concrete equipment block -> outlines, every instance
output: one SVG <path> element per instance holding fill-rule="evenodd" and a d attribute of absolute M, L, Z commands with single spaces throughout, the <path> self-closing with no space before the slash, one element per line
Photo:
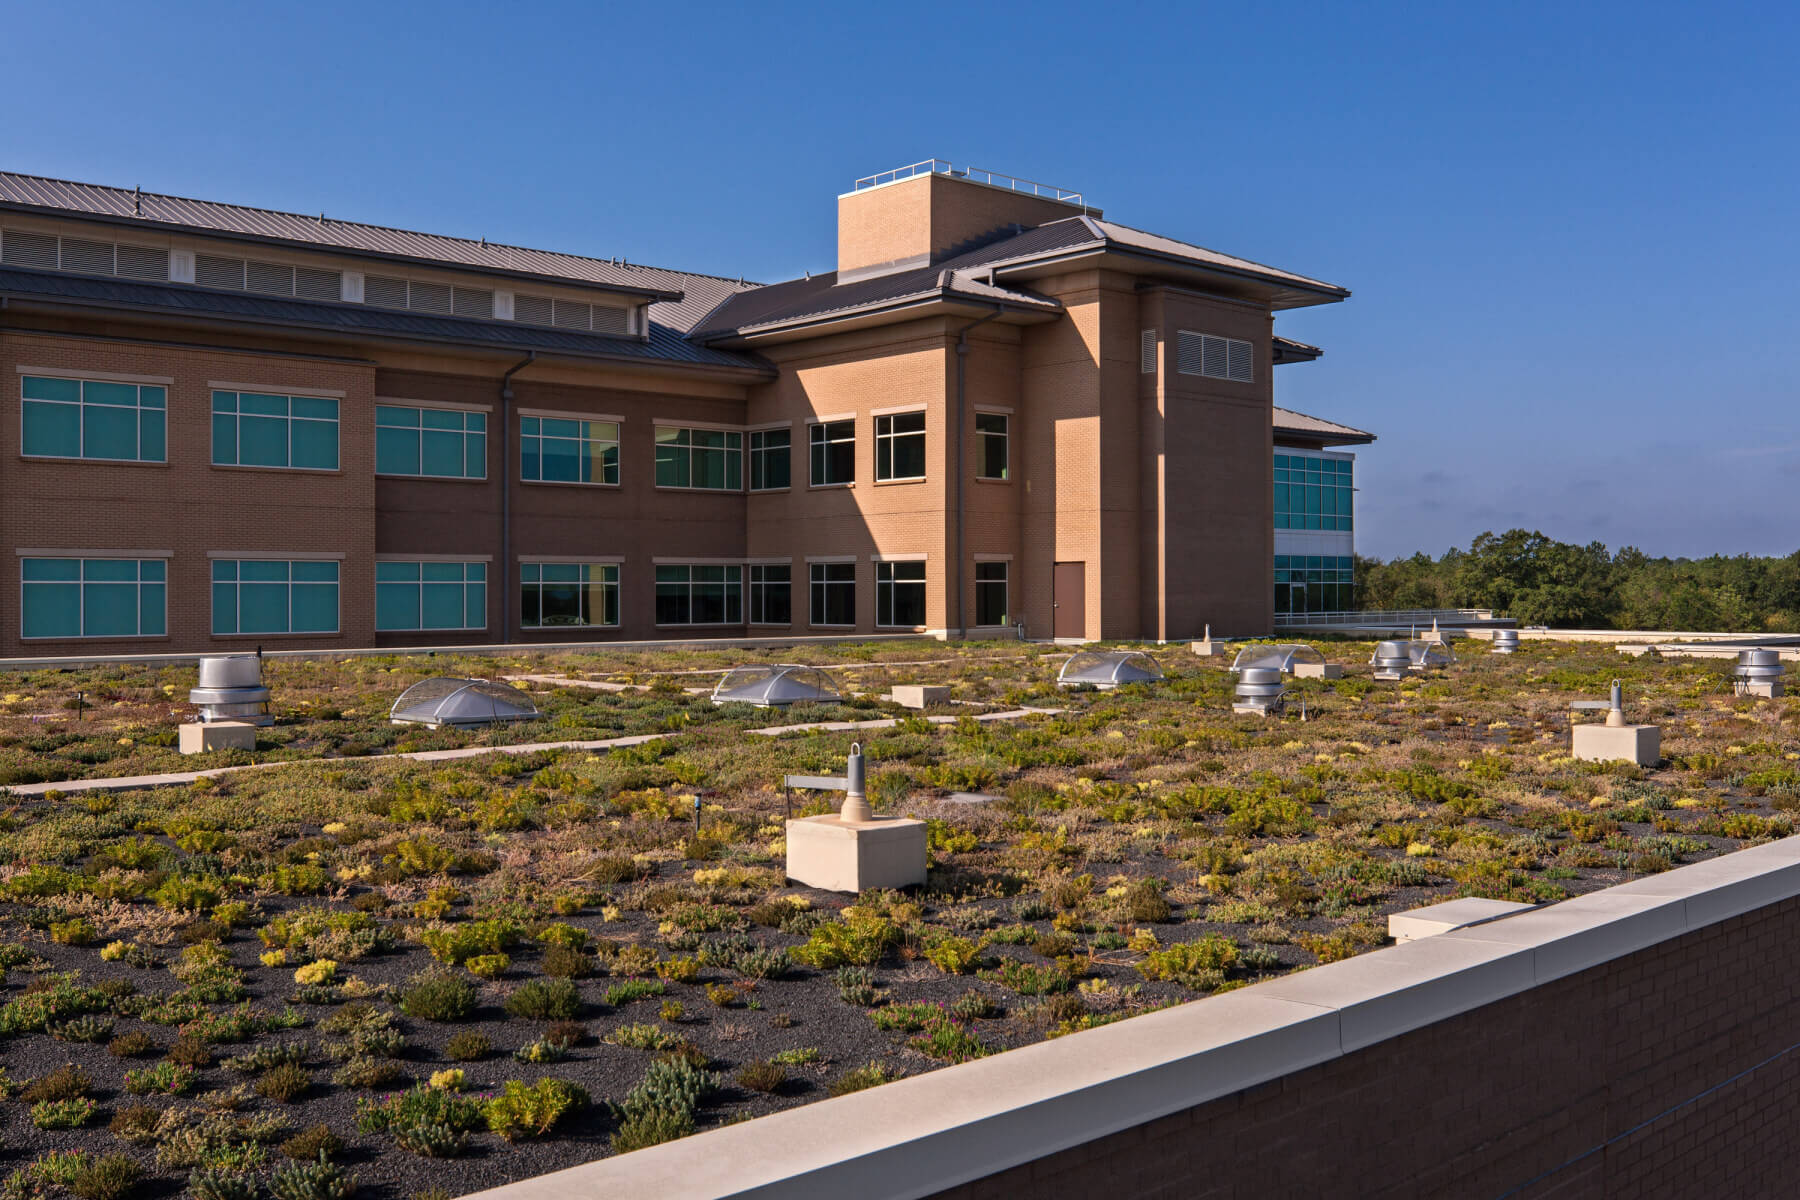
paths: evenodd
<path fill-rule="evenodd" d="M 901 888 L 925 883 L 927 867 L 927 827 L 923 821 L 907 818 L 877 817 L 867 822 L 847 822 L 838 813 L 787 821 L 786 828 L 786 875 L 795 882 L 825 890 L 856 893 L 873 888 Z"/>
<path fill-rule="evenodd" d="M 1767 680 L 1763 681 L 1746 681 L 1738 684 L 1737 689 L 1740 695 L 1768 698 L 1782 698 L 1785 693 L 1784 682 L 1780 680 Z"/>
<path fill-rule="evenodd" d="M 1292 667 L 1292 675 L 1297 678 L 1314 678 L 1332 680 L 1343 678 L 1344 670 L 1342 664 L 1332 663 L 1317 663 L 1295 662 Z"/>
<path fill-rule="evenodd" d="M 1207 638 L 1199 640 L 1190 643 L 1190 647 L 1196 655 L 1204 657 L 1216 657 L 1223 656 L 1225 649 L 1224 643 L 1216 639 Z"/>
<path fill-rule="evenodd" d="M 892 690 L 892 697 L 894 702 L 906 708 L 922 710 L 930 706 L 948 703 L 950 699 L 951 687 L 939 685 L 895 685 Z"/>
<path fill-rule="evenodd" d="M 1528 904 L 1477 898 L 1465 898 L 1428 906 L 1403 913 L 1391 914 L 1388 919 L 1388 935 L 1401 943 L 1437 935 L 1533 908 Z"/>
<path fill-rule="evenodd" d="M 1572 754 L 1575 759 L 1586 761 L 1629 761 L 1641 766 L 1655 766 L 1660 758 L 1660 728 L 1653 725 L 1632 725 L 1610 726 L 1599 723 L 1576 724 L 1572 728 Z"/>
<path fill-rule="evenodd" d="M 256 726 L 248 722 L 238 721 L 219 721 L 204 723 L 184 723 L 178 727 L 178 752 L 185 755 L 228 749 L 255 750 Z"/>

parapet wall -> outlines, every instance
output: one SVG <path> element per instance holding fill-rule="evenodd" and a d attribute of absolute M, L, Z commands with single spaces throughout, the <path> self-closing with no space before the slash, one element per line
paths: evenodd
<path fill-rule="evenodd" d="M 1487 924 L 1381 950 L 1128 1021 L 481 1193 L 496 1200 L 584 1197 L 864 1197 L 1245 1196 L 1520 1197 L 1788 1195 L 1796 1188 L 1791 1129 L 1800 1103 L 1800 838 L 1770 843 Z"/>

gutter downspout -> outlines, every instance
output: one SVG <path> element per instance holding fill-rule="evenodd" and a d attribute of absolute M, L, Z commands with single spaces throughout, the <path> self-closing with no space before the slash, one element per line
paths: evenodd
<path fill-rule="evenodd" d="M 958 638 L 967 641 L 965 562 L 966 526 L 966 449 L 968 432 L 966 393 L 966 359 L 968 351 L 968 334 L 975 328 L 1001 316 L 1004 310 L 997 307 L 986 316 L 967 325 L 959 332 L 955 349 L 956 431 L 955 501 L 956 505 L 954 565 L 952 573 L 955 589 Z"/>
<path fill-rule="evenodd" d="M 500 411 L 502 492 L 501 515 L 501 558 L 500 581 L 502 593 L 502 624 L 500 640 L 503 644 L 511 642 L 512 586 L 512 573 L 510 505 L 513 469 L 510 449 L 511 435 L 510 403 L 513 397 L 511 382 L 513 375 L 536 361 L 537 351 L 529 351 L 527 357 L 508 369 L 500 381 Z"/>

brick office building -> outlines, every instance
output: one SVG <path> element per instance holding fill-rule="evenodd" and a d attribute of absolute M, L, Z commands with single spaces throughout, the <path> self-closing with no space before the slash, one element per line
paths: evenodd
<path fill-rule="evenodd" d="M 863 182 L 838 199 L 838 269 L 775 286 L 106 187 L 0 173 L 0 378 L 16 379 L 17 414 L 0 421 L 0 525 L 12 587 L 0 588 L 0 653 L 15 654 L 377 645 L 906 631 L 981 636 L 1023 621 L 1029 636 L 1177 639 L 1200 631 L 1261 632 L 1272 624 L 1277 441 L 1316 449 L 1369 435 L 1272 408 L 1271 367 L 1318 352 L 1273 336 L 1274 312 L 1347 297 L 1332 285 L 1111 223 L 1070 194 L 931 163 Z"/>

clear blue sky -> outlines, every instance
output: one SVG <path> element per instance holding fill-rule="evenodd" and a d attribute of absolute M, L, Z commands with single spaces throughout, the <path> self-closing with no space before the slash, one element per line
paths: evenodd
<path fill-rule="evenodd" d="M 1800 278 L 1800 166 L 1796 154 L 1800 8 L 1774 4 L 862 5 L 698 4 L 119 4 L 14 5 L 0 47 L 9 111 L 0 126 L 0 167 L 769 280 L 832 266 L 835 198 L 855 177 L 933 155 L 1080 189 L 1117 220 L 1339 282 L 1356 292 L 1348 303 L 1281 317 L 1279 331 L 1326 347 L 1325 359 L 1277 372 L 1276 402 L 1379 432 L 1361 456 L 1358 549 L 1383 557 L 1462 544 L 1484 529 L 1524 525 L 1566 540 L 1635 544 L 1652 553 L 1788 553 L 1800 547 L 1795 281 Z"/>

